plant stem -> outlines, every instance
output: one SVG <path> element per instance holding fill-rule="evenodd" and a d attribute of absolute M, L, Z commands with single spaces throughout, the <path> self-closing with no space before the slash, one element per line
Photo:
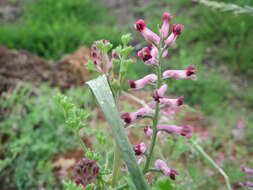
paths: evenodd
<path fill-rule="evenodd" d="M 232 189 L 228 175 L 223 171 L 223 169 L 218 166 L 215 162 L 203 149 L 197 142 L 192 140 L 193 141 L 191 141 L 193 145 L 207 160 L 212 164 L 214 168 L 216 168 L 219 172 L 224 178 L 226 183 L 226 186 L 228 190 L 232 190 Z"/>
<path fill-rule="evenodd" d="M 156 142 L 158 130 L 157 131 L 157 126 L 159 119 L 160 108 L 160 104 L 157 100 L 156 104 L 155 113 L 153 120 L 153 124 L 152 126 L 153 132 L 151 140 L 151 144 L 150 149 L 148 154 L 146 163 L 144 167 L 143 172 L 144 174 L 148 172 L 154 149 Z M 159 61 L 158 65 L 156 69 L 157 79 L 156 85 L 156 89 L 159 89 L 161 87 L 162 79 L 161 74 L 162 76 L 161 69 L 161 65 L 160 60 L 161 62 L 161 57 L 162 51 L 161 53 L 161 48 L 159 48 Z"/>
<path fill-rule="evenodd" d="M 120 186 L 115 188 L 115 190 L 122 190 L 128 187 L 128 184 L 122 184 L 124 185 L 120 185 Z"/>
<path fill-rule="evenodd" d="M 80 144 L 82 149 L 84 152 L 84 154 L 87 150 L 87 148 L 84 143 L 82 139 L 79 134 L 79 131 L 77 130 L 75 131 L 74 132 L 76 137 Z"/>

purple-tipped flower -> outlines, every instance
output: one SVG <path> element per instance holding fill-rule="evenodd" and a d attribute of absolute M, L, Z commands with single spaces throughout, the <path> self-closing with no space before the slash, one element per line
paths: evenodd
<path fill-rule="evenodd" d="M 162 171 L 164 175 L 169 177 L 173 180 L 177 179 L 176 178 L 176 174 L 177 175 L 181 174 L 179 172 L 168 167 L 166 163 L 164 162 L 166 161 L 160 160 L 156 160 L 155 163 L 155 168 Z"/>
<path fill-rule="evenodd" d="M 144 62 L 145 64 L 152 65 L 156 65 L 158 61 L 157 57 L 158 55 L 158 50 L 155 46 L 151 45 L 148 46 L 143 48 L 139 51 L 138 50 L 137 56 L 141 58 Z"/>
<path fill-rule="evenodd" d="M 141 143 L 133 147 L 133 149 L 136 155 L 138 156 L 142 155 L 146 152 L 147 148 L 146 144 L 143 142 L 141 142 Z"/>
<path fill-rule="evenodd" d="M 248 168 L 242 165 L 240 167 L 241 171 L 251 174 L 253 174 L 253 169 Z"/>
<path fill-rule="evenodd" d="M 140 89 L 144 87 L 150 83 L 152 83 L 156 82 L 157 78 L 158 77 L 154 74 L 150 74 L 138 80 L 128 80 L 129 86 L 130 84 L 131 89 Z"/>
<path fill-rule="evenodd" d="M 175 80 L 180 79 L 196 79 L 196 73 L 197 67 L 193 66 L 189 66 L 187 69 L 183 70 L 168 70 L 164 72 L 163 73 L 163 78 L 168 78 L 177 79 Z"/>
<path fill-rule="evenodd" d="M 174 45 L 177 38 L 181 33 L 184 29 L 184 26 L 179 24 L 174 24 L 172 28 L 172 32 L 169 36 L 165 41 L 165 43 L 167 46 L 171 46 Z"/>
<path fill-rule="evenodd" d="M 168 13 L 164 13 L 162 17 L 163 23 L 162 27 L 160 33 L 161 31 L 161 35 L 163 39 L 164 39 L 168 36 L 169 28 L 170 23 L 173 17 L 174 16 L 172 16 Z"/>
<path fill-rule="evenodd" d="M 153 131 L 150 127 L 146 126 L 145 125 L 144 131 L 145 135 L 149 137 L 150 136 L 152 135 Z"/>
<path fill-rule="evenodd" d="M 163 98 L 159 98 L 159 100 L 160 104 L 165 106 L 166 107 L 175 108 L 173 107 L 178 107 L 182 105 L 183 105 L 184 101 L 184 96 L 181 96 L 176 99 Z"/>
<path fill-rule="evenodd" d="M 176 134 L 184 136 L 187 138 L 191 138 L 192 136 L 193 129 L 192 127 L 188 125 L 184 126 L 171 125 L 167 124 L 159 124 L 158 126 L 157 124 L 157 129 L 160 130 L 164 131 L 171 134 Z"/>
<path fill-rule="evenodd" d="M 153 110 L 151 108 L 147 107 L 144 107 L 134 112 L 126 113 L 122 114 L 121 117 L 127 125 L 128 124 L 129 124 L 135 121 L 139 118 L 149 115 L 153 113 Z"/>
<path fill-rule="evenodd" d="M 159 44 L 160 41 L 160 37 L 155 33 L 147 27 L 144 20 L 141 19 L 137 21 L 134 26 L 137 31 L 141 33 L 141 34 L 144 38 L 147 41 L 151 43 L 158 44 Z"/>
<path fill-rule="evenodd" d="M 90 160 L 90 159 L 83 158 L 83 159 L 79 161 L 77 165 L 76 165 L 74 169 L 75 177 L 75 182 L 77 185 L 81 185 L 80 184 L 84 187 L 88 186 L 87 185 L 95 182 L 97 177 L 99 173 L 100 168 L 99 167 L 94 160 Z"/>
<path fill-rule="evenodd" d="M 159 99 L 164 97 L 164 95 L 167 90 L 168 86 L 165 84 L 163 85 L 158 89 L 154 91 L 154 95 L 153 96 L 154 100 L 159 102 Z"/>
<path fill-rule="evenodd" d="M 249 190 L 253 190 L 253 183 L 249 181 L 245 181 L 241 183 L 242 185 L 249 188 Z"/>

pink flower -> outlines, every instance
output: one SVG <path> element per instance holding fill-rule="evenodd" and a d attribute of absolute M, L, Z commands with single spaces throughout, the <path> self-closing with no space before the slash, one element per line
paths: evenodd
<path fill-rule="evenodd" d="M 153 113 L 153 110 L 151 108 L 145 107 L 146 108 L 142 108 L 134 112 L 126 113 L 122 114 L 121 117 L 127 125 L 128 124 L 129 124 L 135 121 L 139 118 L 143 117 L 147 115 L 149 115 Z"/>
<path fill-rule="evenodd" d="M 252 190 L 253 186 L 253 183 L 249 181 L 246 181 L 242 182 L 242 185 L 251 189 L 248 190 Z"/>
<path fill-rule="evenodd" d="M 172 16 L 168 13 L 164 13 L 162 17 L 163 23 L 162 27 L 160 33 L 161 31 L 161 35 L 164 40 L 168 35 L 169 29 L 169 25 L 173 17 L 174 16 Z"/>
<path fill-rule="evenodd" d="M 163 78 L 172 78 L 177 80 L 178 79 L 196 79 L 196 75 L 195 73 L 197 69 L 195 66 L 189 66 L 187 69 L 183 70 L 168 70 L 163 72 Z"/>
<path fill-rule="evenodd" d="M 129 86 L 130 84 L 131 89 L 140 89 L 146 86 L 147 84 L 156 82 L 157 78 L 158 77 L 154 74 L 150 74 L 146 76 L 141 79 L 137 80 L 133 81 L 135 80 L 128 80 Z"/>
<path fill-rule="evenodd" d="M 240 167 L 241 171 L 251 174 L 253 174 L 253 169 L 247 168 L 245 166 L 241 165 Z"/>
<path fill-rule="evenodd" d="M 159 102 L 159 99 L 164 97 L 164 95 L 167 90 L 168 86 L 165 84 L 163 85 L 158 89 L 154 91 L 154 95 L 153 96 L 154 100 Z"/>
<path fill-rule="evenodd" d="M 144 132 L 146 136 L 151 136 L 153 132 L 153 130 L 149 127 L 147 126 L 144 128 Z"/>
<path fill-rule="evenodd" d="M 133 149 L 136 155 L 138 156 L 142 155 L 146 152 L 147 148 L 147 147 L 145 143 L 141 142 L 141 143 L 133 147 Z"/>
<path fill-rule="evenodd" d="M 176 99 L 163 98 L 159 98 L 159 100 L 160 104 L 165 106 L 168 107 L 172 108 L 174 107 L 178 107 L 182 105 L 183 105 L 184 101 L 184 96 L 181 96 Z"/>
<path fill-rule="evenodd" d="M 158 61 L 157 57 L 158 55 L 158 50 L 155 46 L 151 45 L 148 46 L 143 48 L 139 51 L 138 51 L 137 55 L 142 59 L 143 59 L 143 60 L 145 64 L 156 65 Z"/>
<path fill-rule="evenodd" d="M 168 167 L 166 163 L 162 160 L 156 160 L 155 163 L 155 168 L 162 171 L 165 176 L 169 176 L 172 180 L 175 180 L 176 179 L 176 175 L 177 175 L 181 174 L 179 172 Z"/>
<path fill-rule="evenodd" d="M 144 20 L 141 19 L 137 21 L 134 26 L 137 31 L 141 33 L 141 34 L 144 38 L 147 41 L 151 43 L 158 44 L 159 44 L 160 40 L 160 37 L 158 35 L 148 28 L 147 28 Z"/>
<path fill-rule="evenodd" d="M 164 131 L 171 134 L 176 134 L 184 136 L 187 138 L 191 138 L 192 137 L 192 133 L 193 131 L 192 127 L 188 125 L 184 126 L 171 125 L 167 124 L 159 124 L 158 126 L 157 124 L 157 129 L 160 130 Z"/>
<path fill-rule="evenodd" d="M 168 46 L 170 46 L 174 45 L 175 42 L 177 38 L 181 33 L 184 29 L 184 26 L 179 24 L 174 24 L 172 30 L 172 32 L 169 37 L 165 40 L 165 44 Z"/>

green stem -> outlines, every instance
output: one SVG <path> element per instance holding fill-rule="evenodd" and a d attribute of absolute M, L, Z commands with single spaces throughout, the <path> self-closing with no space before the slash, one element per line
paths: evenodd
<path fill-rule="evenodd" d="M 111 183 L 113 187 L 115 186 L 118 175 L 119 170 L 120 166 L 120 151 L 118 146 L 115 141 L 114 156 L 113 168 L 112 177 L 112 181 Z"/>
<path fill-rule="evenodd" d="M 223 169 L 218 166 L 215 162 L 203 149 L 196 141 L 191 141 L 194 147 L 213 165 L 214 169 L 215 167 L 219 172 L 219 173 L 223 176 L 226 183 L 226 186 L 228 190 L 232 190 L 232 188 L 230 184 L 230 181 L 228 176 L 223 170 Z"/>
<path fill-rule="evenodd" d="M 78 130 L 74 131 L 76 137 L 79 142 L 79 144 L 80 144 L 82 149 L 84 152 L 84 154 L 87 150 L 87 148 L 84 143 L 78 132 Z"/>
<path fill-rule="evenodd" d="M 146 163 L 143 170 L 144 174 L 148 172 L 149 170 L 150 163 L 152 158 L 154 149 L 156 142 L 158 130 L 157 131 L 157 126 L 159 119 L 160 107 L 160 103 L 158 102 L 156 102 L 155 114 L 153 120 L 153 124 L 152 126 L 153 132 L 151 140 L 151 144 L 150 149 L 148 154 Z M 161 87 L 162 81 L 161 65 L 160 60 L 161 62 L 161 52 L 162 54 L 160 47 L 159 49 L 159 61 L 156 72 L 158 78 L 157 79 L 156 85 L 156 89 L 159 89 Z"/>

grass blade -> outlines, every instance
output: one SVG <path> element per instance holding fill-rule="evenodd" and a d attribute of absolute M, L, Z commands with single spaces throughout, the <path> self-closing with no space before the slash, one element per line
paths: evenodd
<path fill-rule="evenodd" d="M 145 179 L 136 161 L 136 160 L 132 147 L 126 134 L 123 125 L 123 123 L 120 117 L 109 85 L 107 81 L 107 79 L 105 75 L 99 77 L 98 78 L 87 82 L 87 83 L 91 89 L 95 96 L 106 118 L 112 129 L 113 134 L 119 147 L 120 148 L 123 159 L 127 165 L 132 179 L 135 185 L 138 190 L 145 190 L 149 189 L 149 188 Z"/>

